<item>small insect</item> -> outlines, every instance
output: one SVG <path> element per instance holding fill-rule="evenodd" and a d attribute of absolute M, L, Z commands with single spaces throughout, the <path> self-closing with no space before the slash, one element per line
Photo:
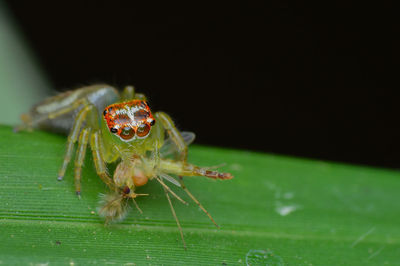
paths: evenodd
<path fill-rule="evenodd" d="M 110 192 L 103 197 L 98 213 L 105 218 L 106 222 L 124 219 L 127 210 L 128 200 L 132 200 L 138 210 L 143 213 L 135 201 L 135 197 L 148 195 L 135 193 L 136 187 L 143 186 L 150 180 L 156 180 L 163 188 L 180 233 L 183 244 L 186 250 L 186 245 L 181 227 L 169 195 L 173 196 L 183 203 L 188 204 L 172 191 L 164 181 L 167 181 L 183 189 L 186 193 L 203 211 L 218 228 L 216 222 L 202 205 L 191 193 L 184 184 L 183 176 L 203 176 L 215 179 L 230 179 L 234 177 L 229 173 L 221 173 L 210 169 L 196 166 L 187 162 L 188 146 L 196 137 L 192 132 L 179 132 L 170 117 L 164 112 L 152 113 L 144 95 L 136 92 L 133 86 L 126 86 L 121 95 L 114 87 L 107 85 L 93 85 L 62 93 L 46 99 L 33 107 L 28 113 L 21 116 L 24 123 L 14 131 L 40 129 L 67 134 L 69 132 L 64 159 L 58 174 L 58 180 L 62 180 L 73 154 L 76 142 L 78 142 L 75 158 L 74 179 L 76 193 L 79 197 L 81 193 L 81 173 L 87 146 L 90 146 L 96 171 L 101 180 L 109 187 Z M 112 179 L 108 173 L 107 164 L 115 162 L 117 163 Z M 176 180 L 172 175 L 179 176 Z"/>

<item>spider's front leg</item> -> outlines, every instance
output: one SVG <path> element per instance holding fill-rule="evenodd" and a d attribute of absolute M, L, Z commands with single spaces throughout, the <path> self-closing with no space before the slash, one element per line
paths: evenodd
<path fill-rule="evenodd" d="M 157 121 L 162 124 L 163 127 L 166 131 L 168 135 L 171 139 L 175 145 L 178 151 L 178 160 L 185 162 L 187 161 L 187 151 L 188 149 L 186 144 L 181 134 L 177 128 L 176 127 L 173 121 L 169 115 L 163 112 L 157 112 L 155 115 Z"/>
<path fill-rule="evenodd" d="M 81 131 L 81 132 L 78 143 L 78 147 L 75 160 L 75 166 L 74 171 L 75 177 L 74 175 L 75 185 L 75 190 L 77 195 L 80 195 L 81 187 L 81 182 L 80 184 L 82 167 L 86 153 L 86 149 L 88 142 L 89 137 L 91 130 L 90 128 L 86 128 Z"/>
<path fill-rule="evenodd" d="M 107 171 L 106 164 L 104 158 L 104 147 L 101 133 L 100 129 L 98 129 L 92 134 L 90 142 L 91 147 L 96 170 L 97 173 L 100 178 L 110 189 L 114 190 L 116 189 L 112 180 L 109 176 Z"/>

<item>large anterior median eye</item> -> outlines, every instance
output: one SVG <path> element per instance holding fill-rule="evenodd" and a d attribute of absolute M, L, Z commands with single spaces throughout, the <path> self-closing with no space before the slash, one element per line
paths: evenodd
<path fill-rule="evenodd" d="M 121 132 L 120 137 L 126 140 L 127 140 L 131 139 L 134 135 L 135 133 L 134 129 L 130 127 L 124 127 Z"/>
<path fill-rule="evenodd" d="M 150 130 L 150 126 L 147 124 L 140 124 L 142 125 L 138 126 L 137 130 L 137 134 L 139 137 L 143 137 L 147 136 Z"/>

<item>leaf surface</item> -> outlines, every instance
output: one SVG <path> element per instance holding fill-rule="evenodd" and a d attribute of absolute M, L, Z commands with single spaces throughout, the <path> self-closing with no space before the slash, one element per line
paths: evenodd
<path fill-rule="evenodd" d="M 42 132 L 22 132 L 15 135 L 10 127 L 0 125 L 0 264 L 66 264 L 85 265 L 89 264 L 146 265 L 291 265 L 379 265 L 400 263 L 400 176 L 398 171 L 347 165 L 250 152 L 198 146 L 190 147 L 189 161 L 202 166 L 226 164 L 221 170 L 233 173 L 235 178 L 229 181 L 215 181 L 200 177 L 186 178 L 187 186 L 206 208 L 222 228 L 218 230 L 194 203 L 177 187 L 171 186 L 173 190 L 191 204 L 187 207 L 172 199 L 183 229 L 188 248 L 184 251 L 176 225 L 161 187 L 154 181 L 139 189 L 138 193 L 150 193 L 149 197 L 141 197 L 136 200 L 145 214 L 140 215 L 134 207 L 123 222 L 106 226 L 96 213 L 100 193 L 105 193 L 107 189 L 96 175 L 89 151 L 83 169 L 82 196 L 80 200 L 75 196 L 72 165 L 61 183 L 56 180 L 58 169 L 62 162 L 66 137 Z"/>

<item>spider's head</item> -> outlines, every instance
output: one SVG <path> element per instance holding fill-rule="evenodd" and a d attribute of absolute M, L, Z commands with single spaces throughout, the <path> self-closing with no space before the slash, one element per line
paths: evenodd
<path fill-rule="evenodd" d="M 155 120 L 151 113 L 150 109 L 146 102 L 141 100 L 131 100 L 131 101 L 120 103 L 114 104 L 107 106 L 103 112 L 103 117 L 105 120 L 109 130 L 112 134 L 118 136 L 121 140 L 125 142 L 129 142 L 136 139 L 144 139 L 149 135 L 151 128 L 154 124 Z"/>

